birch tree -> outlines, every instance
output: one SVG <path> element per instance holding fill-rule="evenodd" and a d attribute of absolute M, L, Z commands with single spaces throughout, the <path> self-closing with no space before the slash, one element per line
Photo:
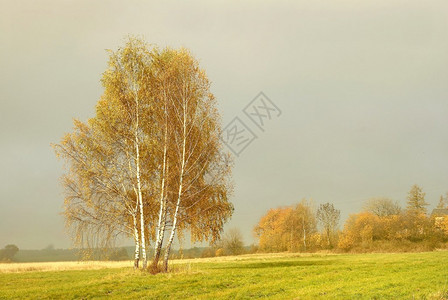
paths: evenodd
<path fill-rule="evenodd" d="M 55 146 L 57 154 L 66 160 L 68 166 L 63 182 L 66 193 L 65 206 L 66 221 L 77 243 L 82 244 L 94 236 L 106 247 L 120 235 L 133 236 L 135 244 L 135 268 L 142 261 L 143 269 L 147 267 L 147 248 L 150 240 L 154 242 L 155 253 L 151 267 L 158 271 L 159 260 L 164 249 L 162 270 L 167 270 L 170 253 L 176 232 L 181 240 L 184 232 L 189 231 L 193 242 L 205 240 L 213 242 L 219 239 L 224 224 L 234 211 L 228 197 L 232 191 L 230 155 L 223 153 L 220 137 L 220 120 L 215 98 L 210 92 L 210 84 L 205 73 L 187 50 L 149 48 L 144 42 L 130 38 L 124 47 L 115 52 L 110 51 L 109 65 L 102 78 L 104 93 L 96 107 L 96 115 L 85 124 L 76 120 L 74 132 L 66 135 L 59 144 Z"/>
<path fill-rule="evenodd" d="M 439 209 L 445 209 L 446 205 L 446 201 L 447 202 L 443 195 L 441 195 L 439 199 L 439 200 L 438 204 L 436 208 Z"/>
<path fill-rule="evenodd" d="M 138 203 L 141 254 L 143 268 L 147 267 L 147 260 L 146 247 L 149 242 L 147 234 L 152 218 L 152 205 L 154 194 L 154 188 L 153 179 L 155 175 L 154 144 L 154 136 L 158 129 L 153 117 L 154 107 L 154 97 L 151 90 L 151 69 L 152 57 L 147 45 L 141 40 L 130 38 L 124 48 L 120 49 L 116 52 L 111 54 L 108 70 L 104 73 L 102 82 L 105 88 L 105 95 L 108 103 L 116 103 L 117 110 L 120 114 L 108 122 L 118 121 L 125 128 L 116 138 L 123 140 L 127 144 L 132 146 L 124 150 L 128 164 L 128 171 L 131 179 L 131 185 Z M 151 218 L 146 221 L 145 216 Z"/>
<path fill-rule="evenodd" d="M 155 53 L 154 64 L 157 86 L 157 93 L 160 103 L 163 108 L 160 118 L 163 130 L 163 144 L 161 171 L 159 206 L 159 219 L 157 229 L 153 267 L 157 266 L 167 225 L 171 226 L 165 248 L 163 270 L 167 271 L 169 256 L 176 232 L 181 233 L 189 228 L 193 241 L 208 239 L 214 240 L 218 239 L 224 223 L 231 215 L 233 207 L 228 200 L 228 195 L 231 191 L 231 186 L 228 181 L 230 174 L 230 164 L 227 156 L 223 156 L 219 136 L 220 132 L 219 115 L 217 111 L 215 99 L 209 90 L 210 84 L 204 72 L 188 51 L 184 49 L 178 50 L 166 49 L 160 53 Z"/>
<path fill-rule="evenodd" d="M 169 175 L 169 158 L 171 157 L 168 152 L 171 147 L 170 141 L 172 128 L 170 125 L 170 120 L 173 114 L 171 111 L 172 107 L 171 102 L 169 98 L 170 90 L 173 84 L 172 80 L 171 55 L 166 51 L 161 52 L 155 51 L 153 56 L 154 60 L 153 68 L 154 78 L 152 87 L 155 92 L 159 110 L 157 111 L 156 116 L 161 129 L 159 137 L 158 150 L 159 154 L 158 157 L 163 157 L 159 163 L 160 170 L 159 171 L 160 176 L 159 181 L 160 182 L 158 204 L 159 204 L 157 226 L 155 232 L 155 241 L 154 256 L 151 268 L 156 272 L 158 271 L 158 264 L 162 249 L 163 242 L 165 234 L 166 226 L 168 187 L 170 186 Z"/>
<path fill-rule="evenodd" d="M 66 191 L 65 210 L 67 225 L 76 231 L 74 235 L 76 244 L 83 244 L 86 240 L 86 235 L 93 236 L 87 228 L 91 228 L 100 237 L 109 241 L 121 233 L 133 236 L 135 243 L 135 268 L 140 258 L 139 248 L 144 268 L 146 267 L 147 223 L 143 198 L 146 194 L 145 202 L 149 204 L 152 194 L 151 178 L 154 163 L 151 157 L 153 129 L 151 125 L 151 95 L 147 81 L 150 64 L 150 55 L 144 42 L 130 38 L 125 46 L 116 52 L 110 52 L 109 66 L 103 75 L 102 81 L 105 91 L 96 108 L 96 116 L 85 124 L 75 120 L 75 132 L 65 136 L 59 145 L 55 145 L 57 153 L 67 160 L 69 166 L 68 171 L 64 176 L 63 183 Z M 131 221 L 132 228 L 121 229 Z M 113 206 L 108 211 L 107 206 Z"/>
<path fill-rule="evenodd" d="M 335 209 L 333 204 L 327 203 L 319 205 L 316 216 L 323 229 L 324 235 L 327 241 L 329 247 L 333 247 L 332 241 L 332 237 L 335 233 L 337 229 L 340 218 L 340 210 Z"/>

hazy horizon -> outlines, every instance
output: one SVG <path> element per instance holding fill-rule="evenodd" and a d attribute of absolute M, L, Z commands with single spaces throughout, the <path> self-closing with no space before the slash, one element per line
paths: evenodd
<path fill-rule="evenodd" d="M 209 2 L 205 1 L 150 3 L 138 1 L 119 2 L 65 1 L 7 1 L 0 3 L 0 123 L 1 127 L 0 168 L 0 248 L 13 243 L 21 249 L 41 249 L 52 243 L 58 249 L 72 246 L 61 215 L 63 199 L 59 178 L 63 171 L 63 163 L 57 160 L 50 145 L 72 130 L 73 117 L 85 121 L 94 115 L 94 107 L 102 93 L 100 79 L 108 58 L 106 49 L 118 49 L 128 35 L 136 35 L 157 46 L 187 47 L 198 60 L 212 82 L 212 91 L 217 98 L 224 127 L 237 116 L 259 136 L 235 160 L 233 175 L 235 213 L 226 228 L 239 227 L 247 244 L 253 243 L 252 229 L 269 208 L 294 204 L 304 198 L 311 199 L 317 204 L 329 202 L 342 211 L 341 227 L 349 214 L 359 212 L 364 201 L 372 197 L 388 197 L 405 206 L 407 193 L 413 184 L 421 185 L 431 209 L 436 206 L 440 196 L 448 191 L 448 116 L 448 38 L 447 1 L 335 1 Z M 263 133 L 241 111 L 261 91 L 275 103 L 282 113 L 267 124 Z"/>

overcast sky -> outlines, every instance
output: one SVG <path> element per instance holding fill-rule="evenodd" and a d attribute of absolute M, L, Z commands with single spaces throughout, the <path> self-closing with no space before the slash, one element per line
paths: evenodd
<path fill-rule="evenodd" d="M 414 183 L 422 185 L 432 209 L 441 195 L 448 191 L 448 1 L 394 0 L 357 1 L 353 0 L 303 1 L 220 1 L 156 2 L 142 1 L 27 1 L 1 0 L 0 8 L 0 248 L 12 242 L 22 249 L 40 249 L 51 243 L 57 248 L 70 247 L 70 240 L 64 230 L 62 212 L 63 196 L 58 177 L 62 174 L 62 162 L 57 160 L 50 146 L 72 129 L 72 118 L 84 120 L 93 116 L 94 107 L 103 91 L 99 81 L 108 61 L 105 49 L 117 49 L 129 33 L 159 46 L 188 47 L 199 60 L 212 82 L 212 88 L 223 116 L 223 127 L 237 115 L 259 137 L 236 158 L 234 172 L 235 193 L 232 200 L 235 206 L 234 216 L 227 227 L 240 227 L 248 244 L 253 242 L 252 229 L 259 219 L 269 208 L 293 204 L 304 198 L 312 198 L 316 204 L 331 202 L 342 211 L 343 221 L 351 213 L 358 212 L 367 198 L 381 196 L 389 197 L 405 205 L 407 192 Z M 241 111 L 261 90 L 283 111 L 281 115 L 267 123 L 262 133 Z"/>

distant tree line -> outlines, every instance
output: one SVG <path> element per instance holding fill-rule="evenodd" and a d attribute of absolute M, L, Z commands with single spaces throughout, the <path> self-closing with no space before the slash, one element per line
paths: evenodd
<path fill-rule="evenodd" d="M 407 195 L 407 208 L 402 208 L 396 201 L 386 198 L 373 198 L 366 201 L 361 212 L 349 216 L 342 229 L 339 228 L 340 212 L 333 204 L 329 203 L 322 204 L 315 208 L 311 201 L 303 200 L 294 206 L 271 209 L 262 217 L 254 229 L 254 233 L 258 240 L 259 251 L 268 252 L 279 252 L 283 251 L 300 252 L 324 250 L 362 252 L 369 251 L 425 251 L 447 247 L 448 237 L 448 227 L 447 198 L 442 196 L 433 214 L 429 215 L 426 208 L 428 204 L 425 200 L 425 194 L 420 186 L 414 184 Z"/>

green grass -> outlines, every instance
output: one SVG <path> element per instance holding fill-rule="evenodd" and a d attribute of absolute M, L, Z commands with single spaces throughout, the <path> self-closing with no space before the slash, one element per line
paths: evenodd
<path fill-rule="evenodd" d="M 0 273 L 0 299 L 9 298 L 69 299 L 90 299 L 110 297 L 122 299 L 137 299 L 141 298 L 156 299 L 214 299 L 218 298 L 229 299 L 269 298 L 280 299 L 316 299 L 448 299 L 448 252 L 432 252 L 428 253 L 331 255 L 261 256 L 253 255 L 217 260 L 194 260 L 173 265 L 173 272 L 155 276 L 128 268 L 114 268 L 95 270 Z"/>

